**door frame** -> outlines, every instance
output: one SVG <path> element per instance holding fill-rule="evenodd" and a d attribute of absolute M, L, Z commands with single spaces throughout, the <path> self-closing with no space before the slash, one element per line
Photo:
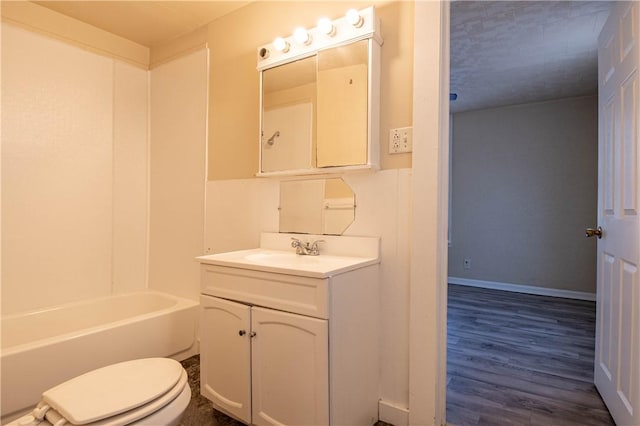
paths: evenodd
<path fill-rule="evenodd" d="M 412 159 L 411 265 L 410 269 L 409 334 L 409 424 L 440 425 L 445 423 L 446 401 L 447 258 L 449 151 L 449 10 L 449 0 L 437 1 L 414 1 L 414 70 L 413 125 L 414 143 Z"/>

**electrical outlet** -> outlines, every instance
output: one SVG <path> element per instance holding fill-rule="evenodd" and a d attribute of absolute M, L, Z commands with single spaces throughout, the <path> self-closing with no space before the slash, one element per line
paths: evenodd
<path fill-rule="evenodd" d="M 463 264 L 464 269 L 470 269 L 471 267 L 471 263 L 470 259 L 464 259 Z"/>
<path fill-rule="evenodd" d="M 391 129 L 389 135 L 389 153 L 391 154 L 412 152 L 412 127 L 406 127 L 400 128 Z"/>

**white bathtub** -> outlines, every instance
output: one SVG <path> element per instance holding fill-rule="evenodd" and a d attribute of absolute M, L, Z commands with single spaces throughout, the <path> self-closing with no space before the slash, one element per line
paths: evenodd
<path fill-rule="evenodd" d="M 198 313 L 198 303 L 187 299 L 179 298 L 164 293 L 145 291 L 63 305 L 49 309 L 2 317 L 0 349 L 1 413 L 3 424 L 37 403 L 43 391 L 61 382 L 88 371 L 117 362 L 139 358 L 161 356 L 179 359 L 197 353 L 196 332 Z"/>

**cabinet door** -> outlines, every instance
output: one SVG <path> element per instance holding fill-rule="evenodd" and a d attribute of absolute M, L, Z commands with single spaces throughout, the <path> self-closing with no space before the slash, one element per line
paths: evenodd
<path fill-rule="evenodd" d="M 258 425 L 327 425 L 329 420 L 328 377 L 328 321 L 268 309 L 252 308 L 252 329 L 255 333 L 252 342 L 252 382 L 253 424 Z"/>
<path fill-rule="evenodd" d="M 200 372 L 201 394 L 211 401 L 220 410 L 247 423 L 251 423 L 250 334 L 250 306 L 240 304 L 209 296 L 201 296 L 201 368 Z"/>

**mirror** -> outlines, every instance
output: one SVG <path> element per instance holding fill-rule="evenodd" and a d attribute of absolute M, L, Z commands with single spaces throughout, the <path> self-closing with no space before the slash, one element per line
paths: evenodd
<path fill-rule="evenodd" d="M 261 172 L 269 172 L 311 168 L 313 163 L 313 151 L 315 130 L 316 92 L 316 57 L 314 56 L 273 68 L 263 72 L 262 81 L 262 109 Z"/>
<path fill-rule="evenodd" d="M 280 199 L 279 232 L 341 235 L 353 222 L 355 218 L 355 193 L 339 178 L 291 181 L 283 181 L 280 185 Z"/>
<path fill-rule="evenodd" d="M 319 51 L 312 56 L 263 70 L 262 74 L 260 164 L 260 174 L 292 172 L 303 174 L 316 169 L 325 169 L 329 167 L 362 166 L 371 167 L 375 165 L 372 155 L 375 148 L 370 148 L 371 135 L 369 123 L 371 92 L 371 46 L 377 46 L 370 38 L 344 45 Z"/>
<path fill-rule="evenodd" d="M 339 47 L 318 52 L 317 89 L 318 115 L 317 144 L 317 167 L 341 166 L 361 164 L 366 164 L 367 160 L 368 51 L 366 40 Z"/>

